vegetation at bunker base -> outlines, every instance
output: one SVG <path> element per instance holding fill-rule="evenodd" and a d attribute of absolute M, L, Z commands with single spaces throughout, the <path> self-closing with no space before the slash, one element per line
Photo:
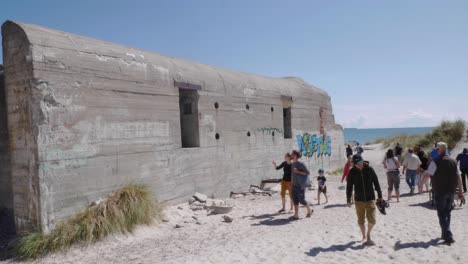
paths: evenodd
<path fill-rule="evenodd" d="M 329 175 L 336 175 L 340 176 L 342 175 L 344 170 L 342 169 L 344 168 L 339 168 L 333 171 L 328 172 Z"/>
<path fill-rule="evenodd" d="M 113 233 L 124 233 L 131 232 L 137 225 L 142 224 L 148 225 L 161 218 L 162 214 L 162 207 L 154 200 L 152 194 L 145 185 L 128 185 L 108 196 L 105 200 L 98 204 L 89 207 L 72 217 L 58 224 L 55 229 L 48 234 L 44 234 L 40 232 L 29 233 L 19 238 L 17 246 L 17 256 L 25 258 L 36 258 L 55 251 L 66 249 L 77 243 L 91 243 L 99 240 Z"/>
<path fill-rule="evenodd" d="M 455 121 L 444 121 L 430 132 L 422 135 L 412 135 L 402 134 L 387 138 L 381 138 L 372 143 L 376 144 L 383 143 L 384 147 L 388 148 L 395 145 L 396 143 L 400 143 L 403 148 L 414 147 L 417 145 L 421 145 L 427 150 L 433 147 L 434 143 L 442 141 L 448 144 L 449 149 L 453 149 L 456 145 L 461 139 L 463 135 L 465 128 L 465 122 L 462 120 Z"/>

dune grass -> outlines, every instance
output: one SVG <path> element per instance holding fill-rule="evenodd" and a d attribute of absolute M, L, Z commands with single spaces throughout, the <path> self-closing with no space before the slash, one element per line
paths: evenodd
<path fill-rule="evenodd" d="M 37 232 L 26 234 L 20 237 L 16 246 L 18 256 L 24 258 L 36 258 L 47 254 L 53 252 L 66 249 L 77 243 L 92 243 L 114 233 L 124 233 L 131 232 L 137 225 L 144 224 L 148 225 L 161 218 L 162 214 L 162 207 L 154 200 L 152 194 L 145 185 L 128 185 L 108 196 L 105 200 L 98 204 L 87 208 L 74 216 L 58 224 L 55 229 L 48 234 Z"/>
<path fill-rule="evenodd" d="M 336 175 L 341 176 L 343 173 L 343 168 L 340 168 L 335 170 L 327 173 L 330 175 Z"/>
<path fill-rule="evenodd" d="M 403 148 L 414 147 L 417 145 L 421 145 L 423 148 L 430 149 L 434 144 L 436 142 L 442 141 L 448 144 L 449 149 L 453 149 L 456 145 L 461 139 L 463 135 L 465 128 L 465 122 L 462 120 L 455 121 L 444 121 L 430 132 L 425 134 L 419 135 L 411 135 L 403 134 L 394 136 L 387 138 L 381 138 L 376 140 L 373 144 L 382 143 L 385 148 L 392 147 L 398 142 Z"/>

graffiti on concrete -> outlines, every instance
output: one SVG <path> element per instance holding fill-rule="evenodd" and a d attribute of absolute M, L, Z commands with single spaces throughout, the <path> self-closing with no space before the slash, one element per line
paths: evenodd
<path fill-rule="evenodd" d="M 257 131 L 262 132 L 263 135 L 268 134 L 266 135 L 271 135 L 274 133 L 272 132 L 277 133 L 282 135 L 283 134 L 283 130 L 281 129 L 269 127 L 264 127 L 266 128 L 258 128 Z"/>
<path fill-rule="evenodd" d="M 297 135 L 296 137 L 299 149 L 302 154 L 307 157 L 311 157 L 315 156 L 318 157 L 326 155 L 331 156 L 331 140 L 330 136 L 323 135 L 319 136 L 315 135 L 310 135 L 309 133 L 305 133 L 302 135 Z"/>

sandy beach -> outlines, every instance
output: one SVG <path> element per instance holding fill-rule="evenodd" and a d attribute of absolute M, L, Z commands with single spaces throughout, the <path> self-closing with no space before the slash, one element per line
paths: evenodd
<path fill-rule="evenodd" d="M 310 219 L 304 218 L 306 210 L 301 208 L 301 220 L 292 222 L 286 219 L 292 214 L 280 214 L 276 213 L 280 206 L 279 194 L 268 196 L 251 195 L 229 201 L 235 204 L 235 208 L 229 215 L 235 219 L 230 223 L 225 223 L 220 215 L 207 216 L 206 210 L 192 211 L 187 203 L 166 208 L 166 216 L 168 221 L 152 227 L 140 227 L 132 235 L 111 237 L 99 243 L 85 247 L 77 246 L 65 253 L 57 253 L 35 261 L 35 263 L 223 263 L 374 263 L 462 263 L 468 261 L 468 240 L 466 222 L 468 211 L 466 207 L 457 207 L 452 214 L 452 228 L 457 242 L 450 246 L 442 244 L 436 211 L 430 206 L 428 193 L 409 196 L 406 184 L 402 181 L 402 198 L 400 203 L 392 202 L 385 216 L 378 213 L 377 225 L 372 235 L 376 245 L 371 247 L 365 246 L 360 242 L 360 234 L 354 209 L 346 206 L 344 184 L 340 183 L 341 176 L 328 176 L 329 204 L 316 205 L 316 191 L 310 191 L 305 195 L 314 205 L 314 214 Z M 363 155 L 377 171 L 385 198 L 387 185 L 383 168 L 380 164 L 384 152 L 379 145 L 367 146 Z"/>

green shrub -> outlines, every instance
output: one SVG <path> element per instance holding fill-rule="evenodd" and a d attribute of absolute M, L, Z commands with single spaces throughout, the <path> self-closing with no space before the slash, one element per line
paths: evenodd
<path fill-rule="evenodd" d="M 395 143 L 399 143 L 403 148 L 414 147 L 417 145 L 420 145 L 426 148 L 431 148 L 435 142 L 443 141 L 448 144 L 449 149 L 453 149 L 456 145 L 461 139 L 463 135 L 465 127 L 465 122 L 462 120 L 452 121 L 443 121 L 439 126 L 435 128 L 430 132 L 425 134 L 419 135 L 412 135 L 402 134 L 382 139 L 378 139 L 373 143 L 383 143 L 384 148 L 394 147 Z"/>
<path fill-rule="evenodd" d="M 125 233 L 130 232 L 134 229 L 136 225 L 143 224 L 149 225 L 162 216 L 162 208 L 153 198 L 151 193 L 146 186 L 140 185 L 128 185 L 110 195 L 102 202 L 96 205 L 88 207 L 81 212 L 70 218 L 58 224 L 55 229 L 48 234 L 37 232 L 26 234 L 20 237 L 16 248 L 18 256 L 25 258 L 35 258 L 49 253 L 68 248 L 74 244 L 82 242 L 87 243 L 91 243 L 99 240 L 113 233 Z"/>

